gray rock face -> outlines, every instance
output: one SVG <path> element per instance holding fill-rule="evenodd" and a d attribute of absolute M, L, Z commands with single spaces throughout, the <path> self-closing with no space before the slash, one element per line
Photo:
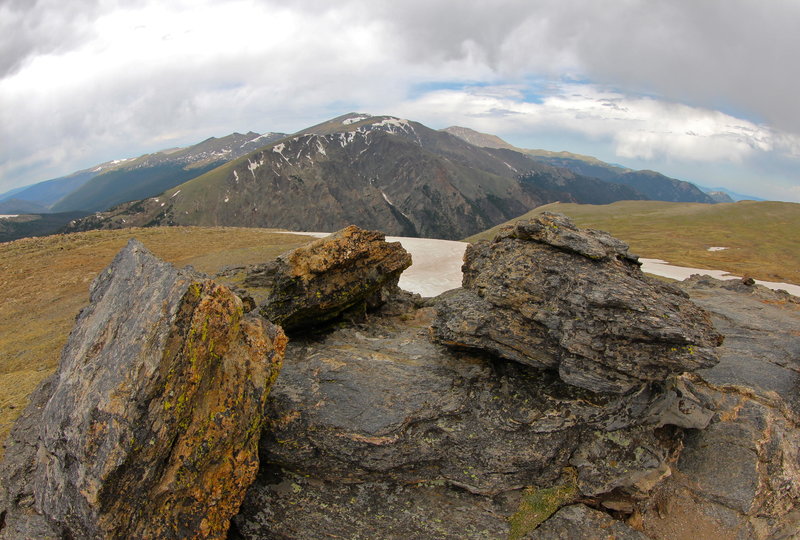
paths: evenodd
<path fill-rule="evenodd" d="M 433 327 L 436 338 L 445 345 L 484 350 L 496 355 L 535 367 L 557 369 L 561 378 L 568 383 L 597 392 L 625 393 L 647 382 L 662 381 L 675 374 L 713 366 L 717 361 L 715 349 L 723 339 L 712 327 L 707 314 L 690 301 L 685 293 L 670 285 L 647 277 L 640 271 L 636 256 L 629 254 L 624 243 L 600 231 L 578 229 L 565 216 L 546 213 L 536 218 L 501 230 L 492 242 L 480 242 L 468 247 L 465 254 L 463 288 L 442 299 Z"/>
<path fill-rule="evenodd" d="M 612 518 L 607 514 L 580 504 L 563 507 L 541 526 L 525 537 L 529 540 L 635 540 L 647 540 L 647 536 L 623 523 Z"/>
<path fill-rule="evenodd" d="M 640 504 L 644 531 L 654 538 L 716 537 L 721 538 L 797 538 L 800 534 L 800 431 L 797 387 L 800 383 L 800 341 L 797 334 L 800 323 L 800 299 L 760 287 L 696 276 L 679 285 L 710 313 L 715 325 L 725 336 L 725 342 L 719 350 L 720 362 L 712 368 L 700 370 L 695 377 L 716 412 L 705 430 L 692 432 L 684 439 L 685 448 L 673 469 L 673 475 L 657 487 L 650 499 Z"/>
<path fill-rule="evenodd" d="M 397 285 L 401 272 L 411 265 L 411 256 L 398 242 L 387 243 L 383 234 L 376 231 L 367 231 L 354 226 L 350 226 L 329 236 L 283 254 L 274 261 L 245 269 L 234 269 L 227 277 L 235 276 L 237 272 L 244 274 L 241 280 L 242 285 L 255 299 L 263 316 L 287 329 L 315 326 L 330 320 L 349 310 L 361 311 L 381 305 L 387 296 L 398 290 Z"/>
<path fill-rule="evenodd" d="M 395 316 L 370 316 L 365 324 L 336 330 L 321 338 L 296 338 L 288 345 L 284 367 L 270 400 L 271 424 L 262 441 L 262 461 L 269 471 L 252 486 L 235 524 L 244 538 L 324 538 L 330 535 L 355 538 L 502 538 L 509 532 L 508 518 L 518 510 L 524 488 L 562 483 L 566 469 L 571 471 L 573 492 L 602 499 L 610 492 L 636 498 L 647 492 L 664 474 L 664 467 L 680 448 L 681 430 L 669 424 L 679 417 L 686 427 L 703 427 L 711 416 L 689 382 L 677 377 L 667 385 L 647 385 L 631 396 L 601 395 L 562 382 L 556 373 L 465 351 L 452 351 L 429 340 L 428 326 L 435 315 L 432 307 L 413 307 Z"/>
<path fill-rule="evenodd" d="M 267 393 L 279 370 L 286 341 L 280 329 L 258 317 L 244 316 L 241 301 L 228 289 L 187 271 L 178 271 L 153 256 L 133 239 L 91 285 L 90 305 L 82 311 L 64 349 L 58 371 L 39 388 L 14 429 L 1 471 L 5 525 L 0 532 L 1 538 L 123 538 L 224 538 L 229 524 L 258 469 L 257 447 Z"/>

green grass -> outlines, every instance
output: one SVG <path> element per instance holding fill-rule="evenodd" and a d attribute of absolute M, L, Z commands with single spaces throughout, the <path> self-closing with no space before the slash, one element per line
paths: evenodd
<path fill-rule="evenodd" d="M 209 228 L 176 227 L 99 231 L 25 239 L 0 244 L 0 442 L 4 441 L 13 422 L 27 404 L 27 397 L 40 381 L 54 371 L 78 311 L 88 303 L 88 287 L 99 271 L 106 267 L 130 238 L 136 237 L 158 256 L 180 267 L 190 265 L 203 272 L 213 274 L 224 266 L 263 262 L 309 241 L 308 237 L 280 233 L 273 230 L 246 228 Z"/>
<path fill-rule="evenodd" d="M 554 203 L 540 207 L 507 223 L 512 223 L 520 219 L 527 219 L 545 211 L 559 212 L 571 217 L 578 226 L 604 230 L 629 243 L 632 252 L 643 257 L 663 259 L 674 265 L 723 270 L 764 280 L 800 284 L 800 204 L 793 203 L 744 201 L 724 204 L 674 203 L 654 201 L 622 201 L 607 205 L 585 205 Z M 500 226 L 465 239 L 470 242 L 493 238 Z M 708 248 L 715 246 L 729 248 L 722 251 L 709 252 Z"/>

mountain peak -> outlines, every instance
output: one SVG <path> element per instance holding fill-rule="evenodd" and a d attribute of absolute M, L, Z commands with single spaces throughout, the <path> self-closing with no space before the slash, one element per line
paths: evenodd
<path fill-rule="evenodd" d="M 307 135 L 311 134 L 318 135 L 329 135 L 337 133 L 356 131 L 366 132 L 373 128 L 377 128 L 390 133 L 397 133 L 401 131 L 407 134 L 413 134 L 415 131 L 411 121 L 394 116 L 384 115 L 377 116 L 364 113 L 349 113 L 319 124 L 312 126 L 294 134 L 296 136 Z"/>

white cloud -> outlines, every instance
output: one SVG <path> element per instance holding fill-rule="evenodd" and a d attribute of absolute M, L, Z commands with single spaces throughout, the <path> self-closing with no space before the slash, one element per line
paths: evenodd
<path fill-rule="evenodd" d="M 61 174 L 108 159 L 119 158 L 238 130 L 294 130 L 349 110 L 398 114 L 443 125 L 459 123 L 502 134 L 562 132 L 609 144 L 620 158 L 744 162 L 757 155 L 776 155 L 795 161 L 800 153 L 800 113 L 793 90 L 800 81 L 789 54 L 800 47 L 800 4 L 793 2 L 760 3 L 743 0 L 698 3 L 693 0 L 654 3 L 643 0 L 504 0 L 372 1 L 178 0 L 171 2 L 128 0 L 5 0 L 0 3 L 0 190 Z M 417 96 L 414 89 L 443 83 L 466 86 L 472 90 L 427 92 Z M 541 100 L 530 99 L 530 80 L 537 82 Z M 567 79 L 594 81 L 592 85 L 559 83 Z"/>
<path fill-rule="evenodd" d="M 404 105 L 403 109 L 412 117 L 430 118 L 437 123 L 454 119 L 493 133 L 522 134 L 546 130 L 571 132 L 587 138 L 608 140 L 612 143 L 616 156 L 623 158 L 650 159 L 667 157 L 677 160 L 741 163 L 757 153 L 778 151 L 800 160 L 800 137 L 719 112 L 645 97 L 633 97 L 587 84 L 566 84 L 550 88 L 557 91 L 536 102 L 527 102 L 519 89 L 512 86 L 470 88 L 432 92 Z"/>

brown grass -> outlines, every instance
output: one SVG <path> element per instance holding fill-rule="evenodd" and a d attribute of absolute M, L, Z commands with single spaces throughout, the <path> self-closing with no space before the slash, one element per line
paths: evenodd
<path fill-rule="evenodd" d="M 57 367 L 59 356 L 79 310 L 87 304 L 89 284 L 131 237 L 136 237 L 158 256 L 178 266 L 191 265 L 200 271 L 212 274 L 224 266 L 262 262 L 309 241 L 308 237 L 286 234 L 267 229 L 175 227 L 100 231 L 19 240 L 0 244 L 0 441 L 4 441 L 13 422 L 27 403 L 27 395 Z"/>

